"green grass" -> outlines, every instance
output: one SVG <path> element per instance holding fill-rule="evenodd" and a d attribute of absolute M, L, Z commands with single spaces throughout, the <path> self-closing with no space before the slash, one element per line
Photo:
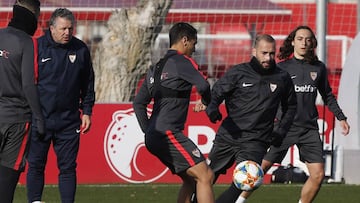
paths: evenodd
<path fill-rule="evenodd" d="M 161 203 L 176 203 L 176 198 L 180 185 L 176 184 L 120 184 L 116 185 L 79 185 L 77 189 L 76 199 L 76 203 Z M 252 203 L 297 203 L 302 185 L 290 184 L 292 185 L 276 184 L 275 184 L 261 186 L 247 202 Z M 360 201 L 360 185 L 330 184 L 324 184 L 321 189 L 314 203 L 356 203 Z M 47 185 L 44 190 L 43 200 L 47 203 L 61 203 L 57 186 Z M 18 186 L 15 194 L 14 203 L 26 203 L 26 188 L 23 186 Z M 226 189 L 228 185 L 215 185 L 214 189 L 216 196 Z"/>

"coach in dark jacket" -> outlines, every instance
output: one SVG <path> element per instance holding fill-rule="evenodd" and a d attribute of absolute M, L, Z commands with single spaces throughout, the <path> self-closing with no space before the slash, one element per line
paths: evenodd
<path fill-rule="evenodd" d="M 79 146 L 80 134 L 88 132 L 90 128 L 91 122 L 90 118 L 95 99 L 94 86 L 94 74 L 89 51 L 85 43 L 75 37 L 72 36 L 75 20 L 72 12 L 67 9 L 60 8 L 55 10 L 52 15 L 50 21 L 50 28 L 43 36 L 38 39 L 38 44 L 39 82 L 38 87 L 43 114 L 46 122 L 46 133 L 44 137 L 35 136 L 32 132 L 30 147 L 30 151 L 28 159 L 29 163 L 29 169 L 27 177 L 28 198 L 29 202 L 41 201 L 42 192 L 44 184 L 44 172 L 48 151 L 52 141 L 56 155 L 59 171 L 59 189 L 62 203 L 70 203 L 74 202 L 76 187 L 76 162 Z"/>

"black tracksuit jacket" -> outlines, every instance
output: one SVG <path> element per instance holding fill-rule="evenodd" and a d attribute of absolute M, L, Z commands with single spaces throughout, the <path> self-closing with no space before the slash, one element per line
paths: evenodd
<path fill-rule="evenodd" d="M 316 103 L 317 91 L 319 92 L 324 102 L 329 108 L 330 111 L 334 113 L 334 114 L 338 120 L 342 120 L 346 119 L 336 100 L 328 81 L 326 68 L 325 64 L 320 61 L 315 62 L 314 64 L 310 64 L 303 60 L 299 60 L 294 57 L 293 58 L 279 63 L 278 66 L 289 73 L 292 79 L 297 98 L 297 111 L 292 125 L 296 126 L 313 129 L 318 129 L 317 118 L 318 120 L 318 113 Z"/>
<path fill-rule="evenodd" d="M 190 99 L 190 95 L 193 84 L 202 97 L 204 103 L 207 104 L 210 102 L 210 86 L 202 74 L 198 70 L 197 64 L 190 58 L 174 50 L 169 50 L 166 55 L 172 55 L 165 64 L 161 76 L 161 86 L 168 88 L 174 91 L 183 91 L 187 92 L 182 98 L 172 97 L 167 97 L 156 99 L 155 98 L 151 117 L 148 119 L 147 105 L 153 100 L 153 91 L 159 91 L 158 88 L 154 88 L 154 73 L 152 69 L 149 70 L 141 87 L 133 102 L 133 105 L 138 121 L 143 132 L 147 133 L 151 133 L 155 131 L 164 133 L 165 131 L 169 130 L 173 132 L 179 132 L 183 130 L 187 116 Z"/>
<path fill-rule="evenodd" d="M 56 130 L 62 130 L 66 128 L 73 128 L 80 125 L 80 110 L 87 115 L 92 115 L 92 109 L 95 101 L 94 82 L 94 73 L 89 50 L 86 44 L 74 36 L 68 44 L 57 44 L 52 38 L 48 29 L 43 36 L 38 39 L 38 61 L 39 78 L 38 87 L 43 114 L 46 120 L 46 128 Z"/>
<path fill-rule="evenodd" d="M 269 142 L 274 125 L 274 121 L 280 102 L 282 110 L 285 112 L 281 120 L 279 131 L 284 134 L 290 128 L 296 109 L 296 99 L 292 81 L 288 73 L 278 68 L 275 64 L 269 70 L 265 70 L 259 63 L 254 56 L 250 62 L 236 65 L 227 71 L 213 86 L 211 95 L 212 95 L 211 101 L 206 111 L 208 115 L 212 112 L 217 110 L 220 104 L 225 101 L 227 116 L 222 122 L 217 132 L 217 136 L 221 136 L 229 141 L 244 140 L 255 140 Z"/>
<path fill-rule="evenodd" d="M 8 27 L 0 30 L 0 123 L 13 123 L 30 122 L 32 118 L 32 112 L 34 115 L 34 119 L 43 120 L 36 83 L 37 79 L 35 68 L 36 61 L 36 53 L 34 49 L 34 43 L 31 36 L 19 29 L 9 26 Z"/>

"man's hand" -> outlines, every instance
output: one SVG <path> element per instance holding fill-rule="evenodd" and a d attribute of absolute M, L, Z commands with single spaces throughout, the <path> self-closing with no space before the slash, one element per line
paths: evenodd
<path fill-rule="evenodd" d="M 342 129 L 342 134 L 346 136 L 347 135 L 348 135 L 350 128 L 350 127 L 346 120 L 341 120 L 340 123 L 340 125 Z"/>
<path fill-rule="evenodd" d="M 90 130 L 91 124 L 91 117 L 88 115 L 83 115 L 82 117 L 81 132 L 81 133 L 85 134 Z"/>
<path fill-rule="evenodd" d="M 35 120 L 36 124 L 35 122 L 37 129 L 37 135 L 39 139 L 39 140 L 43 140 L 45 136 L 46 132 L 45 131 L 45 121 L 40 119 L 37 119 Z"/>
<path fill-rule="evenodd" d="M 217 121 L 221 121 L 222 119 L 222 115 L 218 109 L 215 109 L 217 110 L 208 113 L 208 116 L 210 120 L 212 123 L 216 123 Z"/>
<path fill-rule="evenodd" d="M 194 112 L 200 112 L 205 110 L 207 106 L 202 103 L 201 100 L 201 99 L 197 101 L 193 109 Z"/>

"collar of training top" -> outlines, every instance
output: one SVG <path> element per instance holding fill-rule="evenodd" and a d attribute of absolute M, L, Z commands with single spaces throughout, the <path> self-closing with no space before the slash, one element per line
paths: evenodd
<path fill-rule="evenodd" d="M 33 36 L 37 28 L 37 20 L 34 13 L 33 13 L 29 10 L 23 7 L 18 5 L 14 5 L 13 8 L 13 16 L 10 22 L 9 21 L 9 26 L 19 29 L 23 31 L 32 36 Z"/>

